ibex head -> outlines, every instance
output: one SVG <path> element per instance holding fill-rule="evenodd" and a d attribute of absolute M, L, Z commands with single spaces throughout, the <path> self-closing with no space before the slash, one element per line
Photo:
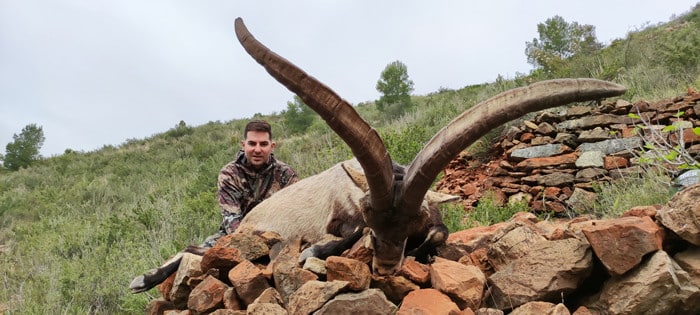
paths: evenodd
<path fill-rule="evenodd" d="M 507 91 L 489 99 L 467 110 L 438 132 L 423 148 L 407 167 L 395 167 L 383 142 L 376 131 L 357 113 L 351 105 L 326 86 L 259 42 L 249 32 L 240 18 L 235 20 L 235 28 L 238 39 L 246 51 L 277 80 L 297 95 L 311 108 L 315 110 L 348 145 L 364 170 L 369 189 L 363 201 L 363 218 L 372 231 L 372 239 L 375 253 L 372 265 L 375 273 L 382 275 L 392 274 L 401 266 L 407 236 L 424 222 L 425 213 L 420 209 L 425 195 L 437 175 L 459 152 L 497 126 L 528 113 L 573 102 L 599 99 L 624 94 L 625 87 L 609 82 L 591 79 L 565 79 L 546 81 Z"/>

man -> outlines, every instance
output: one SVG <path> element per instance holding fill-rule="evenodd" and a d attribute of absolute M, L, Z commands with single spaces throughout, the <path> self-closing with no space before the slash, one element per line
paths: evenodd
<path fill-rule="evenodd" d="M 241 141 L 241 149 L 235 159 L 223 167 L 218 178 L 218 201 L 221 208 L 222 222 L 217 233 L 208 237 L 201 246 L 209 248 L 213 246 L 219 238 L 235 231 L 238 227 L 242 219 L 252 208 L 279 190 L 298 181 L 297 173 L 286 164 L 275 159 L 273 152 L 276 143 L 272 139 L 271 127 L 267 122 L 260 120 L 255 120 L 248 123 L 243 131 L 245 139 Z"/>
<path fill-rule="evenodd" d="M 266 121 L 255 120 L 248 123 L 244 130 L 244 139 L 241 143 L 242 149 L 234 160 L 223 167 L 218 178 L 218 200 L 221 207 L 222 222 L 217 233 L 208 237 L 200 247 L 189 247 L 185 250 L 180 252 L 160 266 L 134 278 L 130 284 L 131 292 L 136 293 L 146 291 L 164 281 L 168 276 L 176 271 L 185 252 L 203 254 L 206 249 L 214 246 L 217 240 L 223 236 L 234 232 L 238 227 L 242 218 L 256 205 L 276 192 L 285 187 L 298 181 L 297 173 L 286 164 L 275 159 L 273 152 L 275 144 L 272 140 L 271 127 Z"/>

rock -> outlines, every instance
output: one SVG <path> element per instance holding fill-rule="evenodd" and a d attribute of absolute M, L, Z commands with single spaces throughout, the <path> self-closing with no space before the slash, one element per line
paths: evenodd
<path fill-rule="evenodd" d="M 637 137 L 631 138 L 613 139 L 592 143 L 585 143 L 581 144 L 578 148 L 581 152 L 592 151 L 599 151 L 606 155 L 607 155 L 623 151 L 638 149 L 642 146 L 642 142 L 641 138 Z"/>
<path fill-rule="evenodd" d="M 489 262 L 495 271 L 499 271 L 513 261 L 518 259 L 526 255 L 531 251 L 530 248 L 533 244 L 546 240 L 545 238 L 538 233 L 532 224 L 527 224 L 517 221 L 510 221 L 509 227 L 501 230 L 499 234 L 495 235 L 492 239 L 487 253 Z"/>
<path fill-rule="evenodd" d="M 572 106 L 566 110 L 566 116 L 570 118 L 572 118 L 582 116 L 590 115 L 592 111 L 592 107 L 588 106 Z"/>
<path fill-rule="evenodd" d="M 338 294 L 345 290 L 348 284 L 348 281 L 335 281 L 325 282 L 314 280 L 305 283 L 296 291 L 290 296 L 288 306 L 288 311 L 290 315 L 301 314 L 311 314 L 320 308 L 328 301 Z"/>
<path fill-rule="evenodd" d="M 673 257 L 680 267 L 689 274 L 693 283 L 696 287 L 700 287 L 700 247 L 692 247 L 682 252 L 678 253 Z"/>
<path fill-rule="evenodd" d="M 700 203 L 697 202 L 700 200 L 700 184 L 696 184 L 685 189 L 679 192 L 664 206 L 657 212 L 656 219 L 660 221 L 662 225 L 668 228 L 685 240 L 697 246 L 700 246 Z"/>
<path fill-rule="evenodd" d="M 543 168 L 552 167 L 569 167 L 574 165 L 578 157 L 578 153 L 572 153 L 554 156 L 550 157 L 546 157 L 530 158 L 520 162 L 516 166 L 517 169 L 522 169 L 527 170 Z"/>
<path fill-rule="evenodd" d="M 315 281 L 319 278 L 314 273 L 295 266 L 291 266 L 287 265 L 276 268 L 273 274 L 274 284 L 277 289 L 286 303 L 288 302 L 290 296 L 306 283 L 311 281 Z"/>
<path fill-rule="evenodd" d="M 243 301 L 240 301 L 236 293 L 235 288 L 231 287 L 229 287 L 225 290 L 223 298 L 224 307 L 227 309 L 236 310 L 241 310 L 245 309 L 245 307 L 242 302 Z"/>
<path fill-rule="evenodd" d="M 690 128 L 683 129 L 682 134 L 683 145 L 687 145 L 700 142 L 700 135 L 695 134 L 691 124 Z M 671 134 L 670 139 L 673 143 L 678 143 L 680 139 L 678 134 L 675 133 Z"/>
<path fill-rule="evenodd" d="M 188 284 L 189 279 L 203 275 L 200 266 L 202 256 L 186 253 L 183 256 L 175 276 L 172 288 L 170 292 L 169 300 L 173 302 L 178 308 L 184 308 L 187 303 L 191 288 Z"/>
<path fill-rule="evenodd" d="M 354 291 L 360 291 L 368 289 L 371 281 L 371 272 L 368 265 L 360 261 L 348 258 L 336 256 L 331 256 L 326 259 L 327 280 L 330 281 L 339 280 L 348 282 L 347 288 Z"/>
<path fill-rule="evenodd" d="M 649 206 L 637 206 L 633 207 L 626 211 L 620 216 L 623 217 L 632 216 L 639 217 L 648 217 L 653 219 L 656 215 L 658 210 L 662 206 L 658 205 L 653 205 Z"/>
<path fill-rule="evenodd" d="M 268 288 L 260 294 L 260 296 L 251 303 L 247 308 L 248 314 L 268 314 L 272 315 L 283 314 L 287 314 L 282 298 L 278 291 L 273 288 Z"/>
<path fill-rule="evenodd" d="M 584 306 L 580 306 L 574 311 L 573 315 L 600 315 L 600 313 L 596 311 L 595 313 L 588 309 L 588 308 Z"/>
<path fill-rule="evenodd" d="M 580 154 L 579 158 L 575 161 L 575 166 L 579 168 L 589 168 L 593 167 L 596 168 L 600 168 L 604 167 L 604 156 L 603 152 L 599 151 L 585 151 Z"/>
<path fill-rule="evenodd" d="M 356 293 L 348 293 L 340 294 L 336 296 L 317 311 L 312 314 L 319 315 L 354 314 L 361 310 L 361 314 L 375 315 L 393 314 L 397 309 L 396 305 L 387 300 L 383 292 L 377 289 L 369 289 Z"/>
<path fill-rule="evenodd" d="M 269 303 L 254 303 L 247 308 L 246 314 L 265 315 L 283 315 L 290 314 L 283 307 L 277 304 Z"/>
<path fill-rule="evenodd" d="M 275 258 L 268 264 L 267 270 L 271 270 L 274 286 L 278 291 L 282 297 L 283 301 L 287 303 L 290 295 L 302 286 L 306 282 L 318 279 L 318 276 L 312 272 L 301 268 L 297 266 L 298 262 L 298 256 L 301 250 L 301 240 L 297 238 L 295 239 L 286 241 L 278 245 L 282 246 Z"/>
<path fill-rule="evenodd" d="M 580 132 L 578 137 L 578 141 L 583 142 L 593 142 L 605 140 L 610 139 L 611 137 L 610 131 L 604 129 L 600 127 L 597 127 L 591 130 L 584 130 Z"/>
<path fill-rule="evenodd" d="M 538 125 L 528 120 L 524 120 L 523 123 L 526 127 L 533 130 L 538 128 Z"/>
<path fill-rule="evenodd" d="M 478 309 L 483 298 L 484 288 L 487 279 L 478 267 L 465 265 L 452 261 L 437 257 L 435 262 L 430 267 L 431 283 L 432 287 L 450 296 L 457 304 L 462 309 L 467 308 Z"/>
<path fill-rule="evenodd" d="M 638 265 L 646 254 L 662 249 L 662 237 L 660 228 L 648 217 L 623 217 L 614 219 L 588 221 L 581 229 L 596 255 L 608 272 L 613 275 L 621 275 Z"/>
<path fill-rule="evenodd" d="M 452 233 L 449 234 L 446 243 L 456 245 L 461 247 L 468 251 L 472 251 L 489 245 L 491 238 L 502 229 L 511 224 L 506 222 L 501 222 L 488 226 L 484 226 L 472 228 Z"/>
<path fill-rule="evenodd" d="M 437 315 L 446 315 L 455 314 L 460 311 L 459 307 L 446 295 L 435 289 L 429 288 L 412 291 L 404 299 L 396 315 L 432 314 Z"/>
<path fill-rule="evenodd" d="M 605 156 L 604 159 L 604 165 L 603 167 L 607 170 L 626 168 L 630 166 L 630 163 L 628 159 L 624 157 L 620 156 Z"/>
<path fill-rule="evenodd" d="M 559 172 L 555 172 L 550 174 L 544 175 L 539 177 L 537 181 L 538 184 L 544 186 L 562 186 L 571 184 L 574 182 L 575 176 L 571 174 Z"/>
<path fill-rule="evenodd" d="M 514 309 L 509 315 L 535 315 L 539 314 L 556 315 L 569 315 L 571 314 L 566 307 L 562 304 L 556 304 L 547 302 L 537 301 L 526 303 Z"/>
<path fill-rule="evenodd" d="M 569 120 L 556 124 L 556 128 L 560 130 L 588 129 L 589 129 L 601 126 L 605 126 L 622 123 L 626 124 L 630 124 L 634 122 L 633 119 L 626 116 L 621 116 L 609 114 L 603 114 L 599 115 L 591 116 L 581 117 L 583 118 Z"/>
<path fill-rule="evenodd" d="M 476 315 L 504 315 L 504 313 L 502 310 L 490 308 L 482 308 L 473 313 Z"/>
<path fill-rule="evenodd" d="M 395 304 L 399 304 L 409 292 L 420 289 L 420 286 L 403 276 L 373 276 L 370 287 L 382 290 L 388 299 Z"/>
<path fill-rule="evenodd" d="M 371 242 L 371 238 L 368 232 L 348 250 L 341 256 L 357 260 L 366 264 L 370 264 L 372 260 L 374 252 Z"/>
<path fill-rule="evenodd" d="M 224 236 L 219 239 L 214 247 L 220 247 L 237 248 L 242 255 L 241 258 L 248 260 L 253 261 L 262 257 L 269 255 L 270 249 L 266 243 L 266 239 L 258 236 L 244 233 L 233 233 Z"/>
<path fill-rule="evenodd" d="M 189 296 L 187 304 L 188 309 L 192 310 L 198 313 L 210 312 L 218 308 L 222 308 L 224 305 L 223 299 L 224 297 L 224 293 L 228 287 L 226 284 L 211 276 L 208 276 L 192 290 Z"/>
<path fill-rule="evenodd" d="M 613 277 L 605 283 L 599 296 L 594 297 L 594 302 L 585 304 L 587 308 L 612 315 L 625 314 L 698 314 L 700 310 L 700 289 L 693 284 L 688 273 L 683 270 L 663 251 L 657 251 L 636 269 L 620 277 Z"/>
<path fill-rule="evenodd" d="M 238 297 L 247 305 L 252 303 L 261 293 L 270 287 L 267 280 L 262 271 L 251 262 L 247 260 L 244 260 L 230 270 L 227 277 L 235 289 Z"/>
<path fill-rule="evenodd" d="M 316 257 L 310 257 L 306 259 L 302 268 L 305 270 L 308 270 L 312 272 L 317 275 L 321 275 L 325 276 L 327 272 L 326 269 L 325 261 Z"/>
<path fill-rule="evenodd" d="M 560 301 L 579 287 L 579 286 L 590 273 L 593 267 L 593 256 L 588 243 L 575 238 L 552 241 L 541 241 L 532 245 L 526 255 L 511 262 L 488 278 L 490 292 L 487 301 L 489 307 L 497 308 L 503 310 L 513 308 L 532 301 L 546 301 L 553 302 Z"/>
<path fill-rule="evenodd" d="M 146 306 L 145 314 L 150 315 L 158 315 L 170 310 L 176 310 L 177 308 L 175 304 L 162 298 L 154 299 L 149 302 Z"/>
<path fill-rule="evenodd" d="M 227 272 L 237 264 L 243 260 L 239 248 L 216 246 L 207 250 L 202 257 L 200 265 L 202 270 L 217 269 Z"/>
<path fill-rule="evenodd" d="M 260 294 L 257 299 L 255 299 L 253 303 L 270 303 L 274 304 L 283 305 L 284 302 L 280 294 L 275 288 L 269 287 Z"/>
<path fill-rule="evenodd" d="M 419 285 L 428 285 L 430 282 L 430 266 L 421 263 L 416 261 L 414 257 L 409 256 L 404 259 L 402 266 L 398 272 L 398 274 L 414 282 Z"/>
<path fill-rule="evenodd" d="M 575 178 L 575 182 L 590 182 L 595 180 L 599 180 L 605 178 L 608 173 L 605 169 L 595 168 L 587 168 L 580 170 L 576 173 Z"/>
<path fill-rule="evenodd" d="M 576 210 L 585 209 L 589 208 L 597 198 L 597 194 L 580 188 L 574 188 L 573 194 L 567 199 L 566 204 L 570 207 Z"/>
<path fill-rule="evenodd" d="M 641 175 L 645 173 L 645 171 L 642 167 L 638 165 L 635 165 L 630 167 L 618 169 L 613 169 L 609 170 L 608 174 L 609 174 L 611 178 L 615 179 L 626 178 L 637 178 Z"/>
<path fill-rule="evenodd" d="M 549 157 L 566 153 L 572 152 L 571 148 L 565 145 L 559 144 L 546 144 L 542 145 L 519 149 L 512 151 L 510 156 L 515 160 L 521 159 L 519 160 L 525 159 L 543 157 Z"/>
<path fill-rule="evenodd" d="M 573 134 L 569 133 L 565 133 L 559 132 L 555 137 L 553 141 L 553 143 L 560 143 L 568 146 L 572 148 L 576 146 L 577 146 L 577 136 Z"/>
<path fill-rule="evenodd" d="M 547 122 L 543 122 L 538 125 L 537 129 L 535 129 L 535 132 L 543 135 L 554 136 L 556 133 L 556 129 L 554 126 Z"/>

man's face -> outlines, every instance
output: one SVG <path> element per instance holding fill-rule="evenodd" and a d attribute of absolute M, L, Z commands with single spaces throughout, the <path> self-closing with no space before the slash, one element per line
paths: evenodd
<path fill-rule="evenodd" d="M 269 161 L 270 155 L 274 149 L 275 143 L 270 140 L 270 136 L 267 132 L 253 131 L 248 131 L 246 135 L 246 139 L 241 142 L 242 148 L 244 151 L 247 161 L 256 169 L 261 167 Z"/>

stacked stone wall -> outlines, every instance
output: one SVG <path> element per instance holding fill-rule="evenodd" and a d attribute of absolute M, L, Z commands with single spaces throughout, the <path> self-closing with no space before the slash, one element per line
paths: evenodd
<path fill-rule="evenodd" d="M 623 177 L 639 176 L 652 166 L 660 166 L 664 164 L 653 159 L 640 162 L 640 157 L 645 156 L 645 145 L 655 140 L 667 143 L 670 148 L 679 144 L 687 154 L 697 157 L 700 152 L 700 136 L 693 132 L 693 128 L 700 126 L 700 93 L 691 90 L 686 95 L 654 102 L 640 101 L 633 103 L 623 100 L 590 106 L 581 105 L 539 114 L 534 118 L 508 128 L 493 146 L 487 162 L 480 162 L 483 158 L 473 157 L 466 150 L 445 169 L 445 175 L 436 186 L 439 191 L 463 196 L 465 208 L 471 208 L 488 190 L 502 203 L 525 200 L 533 211 L 543 211 L 561 213 L 571 210 L 584 209 L 596 198 L 595 185 Z M 662 131 L 665 127 L 677 125 L 678 131 Z M 667 164 L 669 171 L 678 168 Z"/>

